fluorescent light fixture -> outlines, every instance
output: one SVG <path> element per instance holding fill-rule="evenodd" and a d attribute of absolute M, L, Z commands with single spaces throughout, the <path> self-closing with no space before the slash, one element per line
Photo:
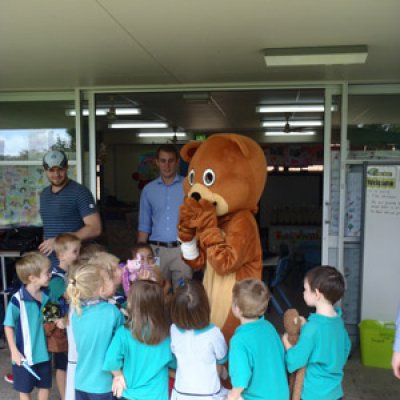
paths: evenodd
<path fill-rule="evenodd" d="M 276 66 L 291 66 L 314 65 L 327 65 L 360 64 L 365 63 L 368 55 L 368 46 L 364 45 L 357 45 L 353 46 L 343 46 L 321 47 L 289 48 L 284 48 L 266 49 L 264 55 L 265 60 L 267 67 Z"/>
<path fill-rule="evenodd" d="M 144 137 L 142 138 L 149 137 L 186 137 L 186 133 L 184 132 L 178 132 L 176 133 L 172 132 L 168 132 L 158 133 L 154 132 L 152 133 L 140 133 L 136 136 L 140 137 Z"/>
<path fill-rule="evenodd" d="M 290 132 L 276 131 L 271 131 L 269 132 L 265 132 L 265 136 L 311 136 L 316 134 L 315 131 L 294 131 Z"/>
<path fill-rule="evenodd" d="M 299 120 L 297 121 L 289 121 L 289 126 L 292 127 L 316 127 L 323 126 L 323 122 L 322 121 L 314 120 Z M 285 121 L 262 121 L 260 126 L 269 128 L 274 127 L 283 127 L 285 126 L 287 122 Z"/>
<path fill-rule="evenodd" d="M 289 104 L 287 105 L 265 105 L 256 107 L 256 112 L 261 113 L 270 113 L 305 112 L 324 112 L 324 104 Z M 331 111 L 337 111 L 337 105 L 331 105 Z"/>
<path fill-rule="evenodd" d="M 141 112 L 140 108 L 115 108 L 115 114 L 118 115 L 137 115 L 141 114 Z M 96 108 L 96 115 L 99 116 L 105 116 L 110 110 L 110 108 Z M 66 116 L 76 116 L 76 110 L 74 109 L 70 109 L 65 112 Z M 86 108 L 82 110 L 82 115 L 84 116 L 88 116 L 90 111 Z"/>
<path fill-rule="evenodd" d="M 131 128 L 135 129 L 146 128 L 167 128 L 168 124 L 164 122 L 154 121 L 120 121 L 118 122 L 113 122 L 108 125 L 109 128 L 123 129 L 127 129 Z"/>

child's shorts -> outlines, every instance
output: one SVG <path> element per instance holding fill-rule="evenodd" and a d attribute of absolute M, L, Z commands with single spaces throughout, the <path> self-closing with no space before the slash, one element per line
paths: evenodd
<path fill-rule="evenodd" d="M 31 393 L 35 387 L 45 389 L 50 389 L 52 384 L 52 375 L 51 364 L 50 360 L 45 362 L 40 363 L 30 366 L 41 379 L 39 380 L 37 379 L 29 372 L 23 367 L 15 364 L 12 365 L 12 370 L 14 378 L 13 386 L 16 391 L 22 393 Z"/>
<path fill-rule="evenodd" d="M 75 392 L 75 400 L 113 400 L 114 398 L 112 392 L 99 394 L 93 393 L 84 392 L 76 389 Z"/>
<path fill-rule="evenodd" d="M 57 370 L 61 370 L 66 371 L 67 369 L 68 359 L 67 352 L 62 352 L 58 353 L 52 353 L 54 362 L 54 368 Z"/>

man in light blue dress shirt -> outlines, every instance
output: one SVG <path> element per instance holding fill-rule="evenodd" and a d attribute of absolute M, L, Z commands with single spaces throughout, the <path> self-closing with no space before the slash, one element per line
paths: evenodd
<path fill-rule="evenodd" d="M 161 271 L 166 279 L 172 282 L 173 289 L 175 289 L 180 278 L 192 278 L 192 269 L 184 263 L 181 257 L 181 253 L 177 239 L 177 226 L 179 218 L 179 207 L 183 202 L 184 197 L 183 184 L 183 177 L 177 174 L 179 162 L 179 154 L 175 146 L 168 144 L 163 144 L 157 149 L 156 162 L 158 168 L 160 172 L 160 176 L 146 185 L 143 190 L 141 195 L 140 202 L 138 236 L 138 242 L 149 242 L 152 246 L 156 256 L 160 258 L 160 265 Z"/>

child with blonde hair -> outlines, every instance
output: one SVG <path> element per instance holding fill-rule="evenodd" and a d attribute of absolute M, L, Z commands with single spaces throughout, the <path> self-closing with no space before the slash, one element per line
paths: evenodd
<path fill-rule="evenodd" d="M 158 283 L 147 280 L 137 280 L 132 283 L 128 298 L 128 319 L 125 325 L 118 329 L 108 349 L 103 366 L 104 370 L 111 371 L 114 377 L 113 382 L 113 393 L 118 397 L 122 396 L 127 399 L 143 400 L 147 399 L 168 400 L 168 366 L 174 367 L 175 363 L 170 349 L 169 326 L 165 313 L 162 289 Z"/>
<path fill-rule="evenodd" d="M 221 384 L 218 372 L 218 366 L 226 363 L 228 356 L 227 344 L 219 328 L 210 323 L 210 308 L 206 292 L 201 283 L 196 281 L 183 281 L 177 288 L 171 304 L 171 317 L 173 324 L 171 328 L 171 348 L 177 359 L 177 368 L 175 382 L 170 400 L 187 400 L 224 398 L 228 391 Z"/>
<path fill-rule="evenodd" d="M 81 248 L 79 259 L 80 264 L 81 263 L 86 263 L 89 259 L 97 254 L 97 253 L 102 252 L 106 252 L 106 251 L 105 247 L 97 243 L 84 243 Z"/>
<path fill-rule="evenodd" d="M 285 365 L 283 344 L 277 332 L 271 323 L 264 319 L 264 315 L 267 308 L 270 296 L 268 289 L 261 280 L 249 278 L 238 282 L 233 286 L 232 309 L 234 316 L 240 320 L 240 325 L 236 330 L 230 342 L 229 361 L 229 370 L 232 386 L 227 398 L 228 400 L 247 399 L 274 400 L 289 400 L 289 391 Z"/>
<path fill-rule="evenodd" d="M 87 263 L 92 264 L 97 264 L 102 267 L 108 276 L 112 281 L 114 285 L 114 290 L 113 295 L 121 285 L 122 272 L 119 264 L 120 260 L 114 255 L 110 253 L 103 251 L 99 251 L 94 254 L 88 259 Z"/>
<path fill-rule="evenodd" d="M 107 349 L 116 330 L 124 321 L 123 316 L 116 307 L 108 302 L 108 298 L 112 296 L 114 289 L 113 281 L 105 274 L 104 269 L 100 264 L 81 264 L 69 279 L 67 292 L 72 310 L 70 321 L 78 355 L 75 378 L 75 400 L 88 400 L 93 399 L 112 400 L 112 374 L 102 369 L 104 359 Z"/>
<path fill-rule="evenodd" d="M 85 263 L 97 265 L 106 284 L 109 288 L 108 292 L 104 295 L 106 300 L 112 304 L 119 306 L 123 304 L 126 298 L 122 296 L 115 296 L 114 294 L 116 290 L 121 284 L 121 273 L 119 265 L 119 259 L 115 256 L 100 249 L 102 251 L 94 251 L 99 247 L 90 247 L 94 250 L 89 252 L 84 255 Z M 67 326 L 68 338 L 68 360 L 67 379 L 66 398 L 69 400 L 75 400 L 75 374 L 78 357 L 74 336 L 71 325 Z M 125 313 L 125 309 L 120 311 Z M 92 255 L 87 257 L 89 253 Z"/>
<path fill-rule="evenodd" d="M 4 329 L 11 355 L 14 380 L 14 388 L 19 394 L 20 400 L 30 400 L 34 387 L 38 387 L 38 399 L 43 400 L 48 399 L 52 381 L 51 365 L 43 326 L 43 310 L 49 298 L 42 288 L 48 286 L 51 275 L 50 260 L 38 252 L 31 252 L 26 254 L 16 262 L 16 272 L 23 285 L 18 292 L 13 295 L 8 306 L 4 322 Z"/>
<path fill-rule="evenodd" d="M 66 373 L 68 361 L 67 352 L 67 338 L 65 330 L 67 315 L 67 305 L 64 296 L 66 288 L 65 276 L 69 274 L 70 269 L 74 263 L 78 260 L 80 254 L 81 240 L 75 235 L 71 233 L 63 233 L 55 237 L 54 242 L 54 250 L 59 262 L 59 269 L 56 271 L 52 270 L 52 277 L 49 286 L 49 292 L 50 302 L 57 305 L 60 309 L 60 318 L 52 322 L 45 324 L 46 335 L 48 336 L 48 341 L 49 351 L 53 351 L 53 356 L 56 373 L 56 379 L 58 390 L 60 394 L 61 400 L 65 400 L 66 380 Z"/>

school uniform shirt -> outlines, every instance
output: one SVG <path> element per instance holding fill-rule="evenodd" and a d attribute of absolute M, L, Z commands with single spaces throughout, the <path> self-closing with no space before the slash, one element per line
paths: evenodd
<path fill-rule="evenodd" d="M 57 272 L 52 272 L 52 276 L 51 279 L 49 283 L 48 290 L 50 301 L 51 302 L 56 303 L 58 302 L 60 298 L 62 298 L 64 294 L 66 289 L 65 274 L 64 274 Z"/>
<path fill-rule="evenodd" d="M 236 330 L 230 342 L 229 359 L 229 372 L 233 388 L 244 388 L 242 394 L 242 398 L 246 400 L 289 400 L 289 392 L 284 357 L 284 348 L 280 338 L 272 324 L 265 320 L 262 316 L 258 320 L 240 325 Z"/>
<path fill-rule="evenodd" d="M 96 394 L 107 393 L 111 391 L 112 383 L 112 376 L 110 372 L 102 369 L 106 352 L 112 339 L 112 338 L 119 326 L 123 324 L 124 320 L 123 316 L 119 310 L 113 305 L 104 300 L 89 302 L 88 305 L 82 307 L 82 314 L 78 315 L 74 312 L 72 312 L 70 321 L 76 345 L 76 349 L 78 356 L 75 378 L 75 389 L 85 392 Z"/>
<path fill-rule="evenodd" d="M 343 369 L 348 357 L 351 347 L 351 342 L 341 317 L 341 309 L 336 309 L 337 315 L 333 317 L 329 317 L 318 314 L 311 314 L 306 324 L 302 327 L 298 343 L 287 351 L 286 358 L 288 371 L 292 372 L 302 367 L 306 367 L 303 389 L 301 398 L 304 400 L 316 399 L 323 400 L 336 400 L 343 397 L 342 383 L 343 375 Z"/>
<path fill-rule="evenodd" d="M 44 362 L 49 361 L 49 355 L 47 349 L 47 344 L 43 324 L 43 309 L 49 300 L 48 296 L 43 290 L 41 293 L 41 302 L 37 301 L 26 289 L 23 285 L 18 292 L 13 295 L 8 305 L 4 322 L 4 326 L 8 326 L 14 328 L 14 338 L 19 352 L 24 355 L 29 365 L 33 365 Z"/>
<path fill-rule="evenodd" d="M 76 349 L 75 339 L 74 338 L 71 323 L 72 314 L 72 310 L 70 307 L 68 313 L 68 318 L 69 322 L 66 328 L 67 335 L 68 341 L 68 360 L 66 377 L 66 381 L 65 398 L 69 400 L 75 400 L 75 377 L 76 367 L 78 356 Z"/>
<path fill-rule="evenodd" d="M 117 331 L 108 349 L 103 365 L 103 369 L 107 371 L 116 371 L 122 369 L 127 387 L 123 392 L 123 397 L 127 399 L 144 400 L 168 400 L 168 367 L 175 368 L 176 364 L 170 348 L 170 338 L 168 337 L 158 344 L 151 345 L 143 343 L 133 337 L 131 331 L 122 325 Z"/>
<path fill-rule="evenodd" d="M 217 370 L 217 364 L 222 364 L 228 361 L 228 351 L 226 342 L 219 328 L 211 324 L 206 328 L 198 330 L 185 330 L 178 328 L 174 323 L 171 327 L 171 348 L 177 359 L 177 368 L 174 388 L 172 392 L 171 399 L 204 399 L 202 400 L 211 399 L 220 392 L 222 388 Z"/>

